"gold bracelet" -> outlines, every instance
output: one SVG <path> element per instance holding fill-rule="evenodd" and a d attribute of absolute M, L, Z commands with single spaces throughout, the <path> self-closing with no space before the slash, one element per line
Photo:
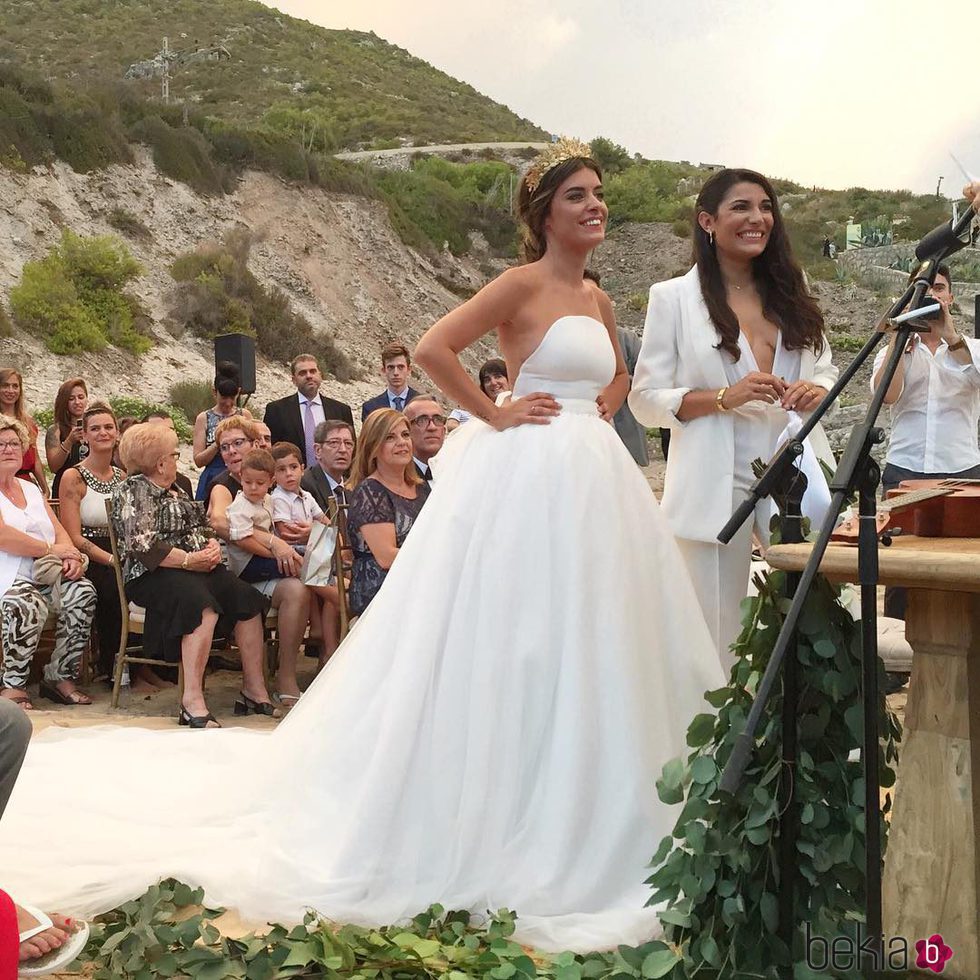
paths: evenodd
<path fill-rule="evenodd" d="M 722 412 L 726 412 L 730 410 L 723 404 L 723 399 L 729 387 L 725 386 L 720 389 L 717 393 L 715 401 L 718 410 Z"/>

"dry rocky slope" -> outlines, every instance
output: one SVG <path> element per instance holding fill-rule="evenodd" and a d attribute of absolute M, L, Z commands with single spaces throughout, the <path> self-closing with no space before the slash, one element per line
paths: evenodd
<path fill-rule="evenodd" d="M 139 357 L 109 347 L 100 353 L 59 356 L 48 351 L 41 341 L 16 330 L 13 337 L 0 340 L 1 362 L 22 368 L 29 406 L 51 406 L 60 381 L 75 374 L 86 377 L 98 395 L 132 394 L 165 402 L 172 383 L 182 380 L 204 380 L 213 377 L 212 344 L 181 330 L 169 317 L 175 285 L 168 270 L 173 258 L 204 243 L 218 241 L 231 228 L 246 228 L 255 237 L 249 267 L 263 283 L 281 288 L 316 328 L 329 330 L 352 359 L 361 378 L 345 385 L 328 379 L 324 391 L 355 406 L 379 390 L 377 354 L 382 344 L 396 337 L 412 344 L 431 323 L 460 301 L 444 282 L 462 291 L 476 288 L 481 280 L 476 264 L 489 261 L 477 246 L 471 259 L 459 261 L 447 253 L 431 260 L 406 247 L 392 229 L 383 203 L 289 184 L 269 174 L 248 172 L 233 195 L 209 199 L 160 174 L 142 152 L 137 166 L 118 166 L 93 174 L 77 174 L 61 163 L 24 175 L 0 169 L 0 296 L 19 280 L 24 262 L 41 257 L 57 242 L 64 227 L 82 235 L 115 234 L 124 239 L 145 270 L 134 286 L 153 318 L 157 345 Z M 287 368 L 259 357 L 254 408 L 292 391 Z M 108 217 L 117 208 L 129 211 L 151 230 L 151 239 L 129 239 L 112 229 Z M 485 342 L 467 355 L 471 367 L 493 351 L 493 342 Z"/>

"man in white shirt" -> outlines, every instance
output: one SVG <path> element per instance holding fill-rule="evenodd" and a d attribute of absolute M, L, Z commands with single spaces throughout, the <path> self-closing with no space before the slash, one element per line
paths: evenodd
<path fill-rule="evenodd" d="M 980 449 L 978 445 L 978 419 L 980 412 L 980 341 L 965 338 L 956 331 L 950 312 L 952 297 L 950 273 L 947 266 L 941 264 L 930 293 L 942 306 L 940 316 L 929 321 L 932 328 L 928 333 L 913 334 L 884 400 L 891 407 L 892 429 L 882 479 L 884 491 L 895 489 L 903 480 L 956 477 L 980 479 Z M 899 619 L 905 619 L 906 591 L 900 588 L 887 588 L 885 595 L 885 615 Z M 872 390 L 877 386 L 887 357 L 894 348 L 897 336 L 893 333 L 885 349 L 877 353 L 872 373 Z"/>
<path fill-rule="evenodd" d="M 953 477 L 980 478 L 980 453 L 977 431 L 980 409 L 980 341 L 965 338 L 956 331 L 950 312 L 952 296 L 949 268 L 941 265 L 930 293 L 942 306 L 940 317 L 930 321 L 931 332 L 913 335 L 884 400 L 891 408 L 892 428 L 883 476 L 884 490 L 894 489 L 902 480 Z M 894 332 L 888 344 L 876 357 L 872 373 L 872 390 L 877 386 L 886 360 L 896 341 Z"/>
<path fill-rule="evenodd" d="M 426 482 L 431 484 L 433 478 L 429 462 L 441 449 L 445 441 L 447 417 L 441 405 L 433 396 L 419 394 L 405 407 L 404 414 L 409 423 L 413 447 L 413 456 L 417 471 Z"/>

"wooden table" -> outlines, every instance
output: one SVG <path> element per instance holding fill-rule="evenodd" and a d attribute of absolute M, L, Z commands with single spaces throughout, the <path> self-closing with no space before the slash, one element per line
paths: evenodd
<path fill-rule="evenodd" d="M 980 830 L 980 539 L 902 537 L 879 549 L 880 583 L 909 588 L 906 635 L 914 653 L 894 809 L 890 824 L 883 888 L 883 919 L 886 952 L 889 937 L 906 937 L 914 966 L 914 941 L 940 933 L 954 954 L 941 976 L 955 980 L 979 980 L 980 972 L 980 868 L 976 833 Z M 821 565 L 821 572 L 834 581 L 857 581 L 857 547 L 831 543 Z M 801 571 L 810 553 L 810 544 L 776 546 L 767 551 L 767 560 L 774 568 Z"/>

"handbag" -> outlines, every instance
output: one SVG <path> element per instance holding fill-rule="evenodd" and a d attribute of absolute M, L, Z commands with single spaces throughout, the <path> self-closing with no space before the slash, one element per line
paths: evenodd
<path fill-rule="evenodd" d="M 332 584 L 334 575 L 333 560 L 338 532 L 334 526 L 317 522 L 313 524 L 307 544 L 299 576 L 304 585 L 317 586 L 324 586 Z"/>
<path fill-rule="evenodd" d="M 56 612 L 61 609 L 62 560 L 52 553 L 48 553 L 35 559 L 33 565 L 33 579 L 36 585 L 51 586 L 52 590 L 52 610 Z M 86 572 L 89 564 L 88 556 L 81 554 L 82 575 Z"/>

